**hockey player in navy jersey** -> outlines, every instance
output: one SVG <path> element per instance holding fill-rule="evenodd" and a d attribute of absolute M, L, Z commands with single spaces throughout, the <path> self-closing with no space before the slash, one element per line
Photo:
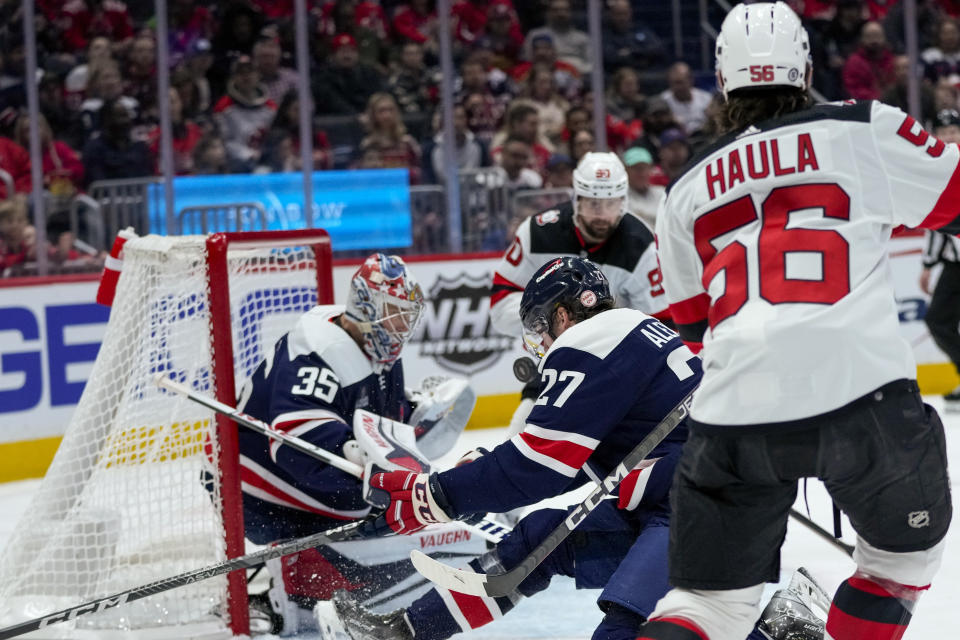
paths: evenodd
<path fill-rule="evenodd" d="M 465 463 L 445 472 L 431 475 L 396 472 L 374 475 L 371 484 L 391 491 L 392 503 L 379 522 L 396 533 L 410 534 L 429 524 L 480 512 L 506 510 L 536 502 L 602 478 L 698 384 L 701 374 L 700 362 L 668 327 L 638 310 L 615 309 L 608 283 L 598 266 L 587 259 L 555 258 L 536 272 L 526 288 L 520 308 L 526 345 L 540 357 L 544 387 L 523 431 L 491 451 L 465 456 Z M 486 624 L 509 612 L 522 596 L 531 596 L 547 588 L 553 575 L 574 576 L 578 588 L 603 588 L 598 604 L 606 614 L 593 636 L 594 640 L 633 640 L 656 602 L 667 590 L 667 552 L 670 512 L 668 494 L 675 464 L 687 432 L 682 422 L 652 451 L 650 457 L 622 481 L 613 499 L 602 502 L 564 542 L 521 584 L 517 593 L 501 598 L 477 597 L 436 587 L 407 607 L 387 614 L 370 613 L 343 591 L 334 595 L 335 620 L 323 620 L 324 640 L 339 639 L 339 626 L 353 640 L 439 640 Z M 776 593 L 763 617 L 766 635 L 756 628 L 749 640 L 821 640 L 822 628 L 816 605 L 818 587 L 806 573 L 798 573 L 790 587 Z M 470 563 L 475 571 L 503 571 L 519 564 L 567 515 L 566 510 L 544 509 L 529 513 L 496 548 Z"/>
<path fill-rule="evenodd" d="M 856 530 L 855 571 L 836 591 L 826 624 L 826 636 L 835 640 L 897 640 L 904 634 L 916 603 L 938 570 L 952 513 L 943 424 L 919 394 L 912 348 L 900 332 L 888 264 L 888 240 L 895 225 L 922 227 L 956 234 L 960 229 L 960 149 L 930 136 L 909 114 L 876 101 L 859 101 L 814 105 L 807 94 L 811 75 L 808 36 L 797 16 L 783 1 L 735 5 L 724 19 L 716 45 L 716 72 L 725 99 L 721 111 L 723 134 L 672 182 L 657 218 L 659 254 L 672 315 L 685 342 L 702 348 L 704 375 L 688 419 L 690 430 L 672 490 L 673 515 L 669 580 L 675 588 L 663 598 L 638 637 L 650 640 L 742 640 L 749 630 L 765 582 L 779 578 L 780 553 L 799 478 L 819 477 Z"/>
<path fill-rule="evenodd" d="M 443 384 L 411 394 L 406 393 L 400 350 L 417 325 L 424 304 L 421 289 L 401 258 L 377 253 L 367 258 L 352 278 L 346 306 L 317 306 L 301 317 L 290 332 L 281 337 L 241 390 L 239 408 L 277 429 L 363 466 L 363 451 L 354 438 L 353 415 L 357 408 L 420 427 L 421 452 L 436 457 L 450 448 L 460 432 L 440 433 L 437 426 L 425 433 L 422 417 Z M 363 500 L 361 480 L 252 430 L 240 429 L 239 442 L 245 536 L 257 545 L 307 535 L 368 515 L 371 507 Z M 397 583 L 414 572 L 408 560 L 378 575 L 345 557 L 332 545 L 267 563 L 274 583 L 268 594 L 277 632 L 285 634 L 301 631 L 299 618 L 311 623 L 310 607 L 317 598 L 328 598 L 335 588 L 363 589 L 367 596 Z M 252 602 L 265 611 L 265 596 Z M 475 554 L 483 550 L 482 542 L 475 542 Z M 373 541 L 381 553 L 386 543 Z M 405 558 L 409 550 L 399 550 L 399 557 Z"/>
<path fill-rule="evenodd" d="M 625 168 L 615 153 L 591 152 L 584 155 L 573 173 L 574 199 L 532 216 L 519 225 L 514 239 L 494 273 L 490 300 L 492 325 L 499 333 L 517 337 L 521 331 L 519 308 L 524 287 L 536 270 L 551 258 L 566 256 L 586 257 L 597 265 L 607 278 L 611 291 L 619 306 L 637 309 L 662 320 L 669 318 L 668 306 L 663 292 L 652 230 L 636 217 L 627 214 L 628 179 Z M 511 421 L 510 436 L 521 430 L 539 392 L 539 379 L 524 387 L 520 404 Z"/>
<path fill-rule="evenodd" d="M 540 368 L 545 385 L 522 432 L 468 463 L 434 475 L 389 472 L 372 476 L 371 484 L 390 491 L 392 502 L 382 519 L 384 528 L 406 535 L 429 524 L 489 511 L 502 512 L 533 503 L 603 477 L 698 384 L 701 364 L 670 329 L 641 311 L 615 308 L 607 279 L 596 264 L 580 258 L 558 258 L 539 270 L 525 291 L 520 309 L 527 343 L 544 358 Z M 546 589 L 553 575 L 575 576 L 579 587 L 604 589 L 599 602 L 607 613 L 595 638 L 633 638 L 639 625 L 667 588 L 668 492 L 674 465 L 687 432 L 682 423 L 652 452 L 644 467 L 631 473 L 621 485 L 618 499 L 606 501 L 524 582 L 515 596 L 495 599 L 464 595 L 436 587 L 405 610 L 374 617 L 340 594 L 334 601 L 353 640 L 414 638 L 436 640 L 486 624 L 510 610 L 519 598 Z M 563 510 L 549 509 L 532 512 L 493 550 L 472 563 L 477 571 L 514 566 L 566 516 Z"/>

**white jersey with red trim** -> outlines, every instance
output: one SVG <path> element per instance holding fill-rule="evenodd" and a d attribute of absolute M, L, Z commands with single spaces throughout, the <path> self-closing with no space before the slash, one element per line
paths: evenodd
<path fill-rule="evenodd" d="M 398 360 L 388 371 L 375 372 L 370 360 L 347 332 L 335 322 L 344 311 L 340 305 L 316 306 L 300 318 L 293 329 L 277 341 L 272 352 L 258 367 L 241 391 L 239 405 L 243 411 L 269 424 L 275 429 L 342 456 L 344 443 L 353 438 L 353 412 L 360 408 L 403 422 L 409 417 L 410 405 L 405 398 L 402 362 Z M 239 441 L 242 488 L 245 508 L 275 518 L 285 509 L 308 512 L 335 520 L 353 519 L 365 516 L 370 510 L 361 495 L 361 483 L 358 479 L 253 430 L 239 429 Z"/>
<path fill-rule="evenodd" d="M 519 310 L 523 289 L 539 267 L 555 257 L 576 256 L 588 258 L 598 264 L 610 283 L 610 289 L 620 307 L 635 308 L 660 319 L 669 318 L 667 304 L 660 281 L 660 274 L 652 230 L 632 215 L 625 215 L 612 235 L 603 243 L 592 245 L 586 243 L 574 224 L 572 202 L 566 202 L 556 207 L 532 216 L 520 224 L 514 240 L 495 271 L 491 292 L 491 317 L 494 329 L 506 335 L 519 336 L 522 332 Z"/>
<path fill-rule="evenodd" d="M 894 226 L 924 227 L 954 233 L 960 230 L 960 180 L 958 148 L 929 136 L 910 116 L 881 102 L 850 102 L 819 105 L 727 135 L 702 153 L 672 185 L 658 215 L 657 235 L 665 288 L 674 320 L 685 342 L 703 344 L 704 378 L 691 410 L 694 421 L 703 425 L 763 425 L 807 418 L 837 409 L 893 380 L 917 377 L 911 346 L 900 336 L 886 246 Z"/>

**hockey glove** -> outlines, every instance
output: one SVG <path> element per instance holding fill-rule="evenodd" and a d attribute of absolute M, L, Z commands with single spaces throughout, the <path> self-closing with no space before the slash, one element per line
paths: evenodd
<path fill-rule="evenodd" d="M 437 479 L 436 474 L 417 473 L 402 470 L 376 473 L 369 478 L 372 491 L 384 491 L 389 493 L 390 501 L 385 511 L 376 521 L 377 528 L 387 527 L 395 533 L 404 535 L 411 534 L 430 524 L 448 522 L 452 520 L 447 512 L 450 508 Z"/>

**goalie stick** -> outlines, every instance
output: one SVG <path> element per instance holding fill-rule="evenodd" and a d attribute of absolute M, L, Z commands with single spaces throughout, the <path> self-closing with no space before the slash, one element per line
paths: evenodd
<path fill-rule="evenodd" d="M 292 540 L 249 554 L 206 567 L 159 580 L 65 609 L 0 629 L 0 640 L 11 638 L 85 615 L 106 610 L 153 595 L 240 569 L 252 568 L 269 560 L 323 545 L 363 537 L 373 533 L 372 519 L 368 518 L 331 529 Z"/>
<path fill-rule="evenodd" d="M 666 416 L 614 469 L 581 503 L 571 510 L 561 524 L 556 528 L 516 566 L 504 572 L 484 574 L 452 567 L 442 563 L 416 550 L 411 551 L 411 560 L 415 568 L 424 576 L 440 586 L 452 591 L 475 596 L 503 597 L 512 593 L 534 570 L 618 485 L 623 478 L 647 457 L 660 442 L 688 415 L 694 392 L 690 391 Z"/>
<path fill-rule="evenodd" d="M 187 386 L 159 374 L 154 378 L 157 386 L 185 397 L 209 409 L 227 416 L 239 424 L 284 443 L 307 455 L 311 456 L 362 480 L 364 471 L 361 466 L 344 458 L 301 439 L 271 428 L 268 424 L 224 403 L 194 391 Z M 462 527 L 493 543 L 499 543 L 511 529 L 488 516 L 476 523 L 456 522 Z M 371 500 L 372 505 L 380 509 L 385 509 L 389 504 L 377 504 L 377 500 Z M 371 493 L 371 497 L 375 497 L 377 493 Z"/>

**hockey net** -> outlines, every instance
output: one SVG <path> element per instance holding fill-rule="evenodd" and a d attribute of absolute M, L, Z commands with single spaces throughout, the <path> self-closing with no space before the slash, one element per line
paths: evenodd
<path fill-rule="evenodd" d="M 130 239 L 125 246 L 122 272 L 104 339 L 83 393 L 57 453 L 32 502 L 0 558 L 0 627 L 244 554 L 235 426 L 192 402 L 160 390 L 153 380 L 160 373 L 233 405 L 237 384 L 247 377 L 299 315 L 319 302 L 332 303 L 332 271 L 329 239 L 323 230 L 237 233 L 172 238 L 153 236 Z M 193 637 L 247 632 L 246 576 L 236 572 L 50 627 L 42 637 Z"/>

